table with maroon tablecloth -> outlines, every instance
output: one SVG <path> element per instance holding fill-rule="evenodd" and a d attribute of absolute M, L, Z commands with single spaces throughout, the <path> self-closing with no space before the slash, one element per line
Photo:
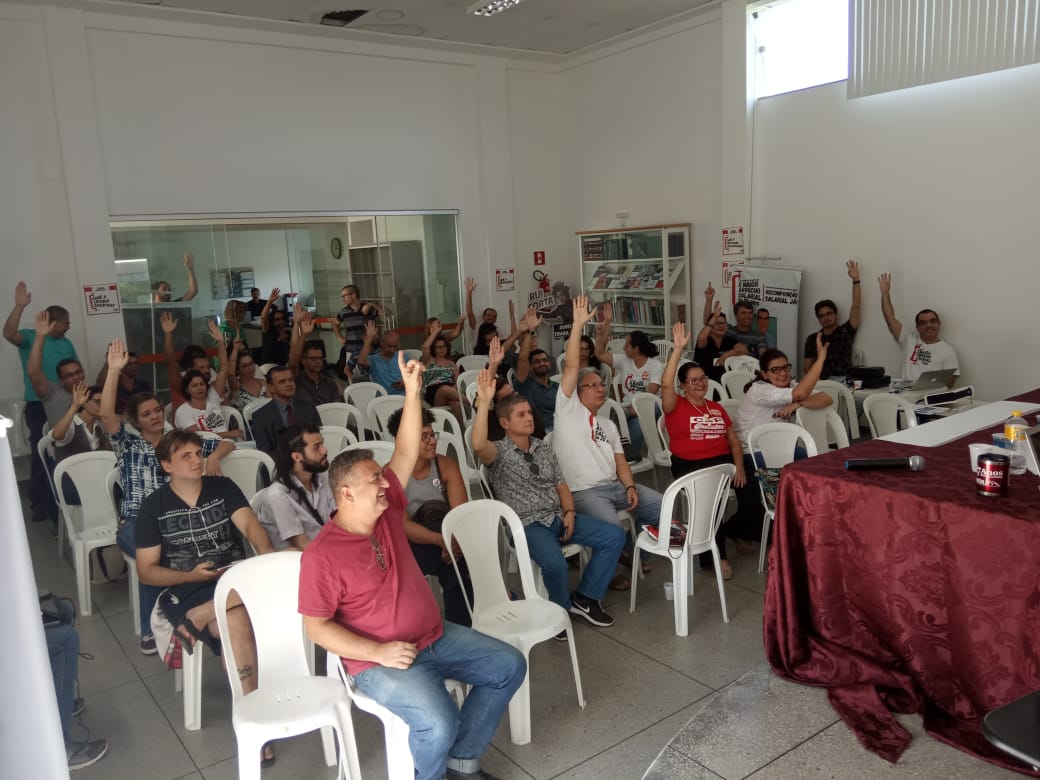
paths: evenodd
<path fill-rule="evenodd" d="M 1003 766 L 1029 772 L 988 744 L 979 729 L 984 714 L 1040 687 L 1040 478 L 1029 473 L 1012 476 L 1008 498 L 978 497 L 967 443 L 990 441 L 995 426 L 937 447 L 923 448 L 875 440 L 785 466 L 778 491 L 764 618 L 764 640 L 768 660 L 777 674 L 793 681 L 826 687 L 833 707 L 866 747 L 895 762 L 911 737 L 891 713 L 920 712 L 929 733 L 941 740 Z M 844 460 L 849 457 L 902 457 L 921 453 L 928 463 L 924 472 L 845 472 Z M 1040 390 L 1011 399 L 1040 403 Z"/>

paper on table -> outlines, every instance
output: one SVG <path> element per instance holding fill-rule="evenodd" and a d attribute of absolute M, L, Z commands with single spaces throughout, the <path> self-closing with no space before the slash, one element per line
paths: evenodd
<path fill-rule="evenodd" d="M 999 401 L 967 410 L 955 415 L 936 420 L 881 437 L 880 440 L 926 447 L 935 447 L 982 429 L 995 425 L 1010 416 L 1013 411 L 1018 410 L 1025 414 L 1040 411 L 1040 406 L 1033 404 L 1024 404 L 1018 401 Z"/>

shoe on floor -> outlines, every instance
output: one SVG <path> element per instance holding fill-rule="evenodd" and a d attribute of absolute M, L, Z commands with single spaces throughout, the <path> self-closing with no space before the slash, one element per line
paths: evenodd
<path fill-rule="evenodd" d="M 742 554 L 748 554 L 756 551 L 758 547 L 757 543 L 753 541 L 741 540 L 735 540 L 735 547 L 738 552 Z"/>
<path fill-rule="evenodd" d="M 608 627 L 613 625 L 614 621 L 612 617 L 603 610 L 598 600 L 586 598 L 576 592 L 571 595 L 571 604 L 570 613 L 580 616 L 593 625 L 604 627 Z"/>
<path fill-rule="evenodd" d="M 72 710 L 72 716 L 79 716 L 85 709 L 85 700 L 81 697 L 77 697 L 73 699 Z"/>
<path fill-rule="evenodd" d="M 155 655 L 158 653 L 154 637 L 148 634 L 145 634 L 141 636 L 139 647 L 140 652 L 144 655 Z"/>
<path fill-rule="evenodd" d="M 563 630 L 553 637 L 556 641 L 567 641 L 568 639 L 566 630 Z"/>
<path fill-rule="evenodd" d="M 68 761 L 68 770 L 73 771 L 93 765 L 107 753 L 108 747 L 107 741 L 102 739 L 85 742 L 71 742 L 67 744 L 66 749 Z"/>
<path fill-rule="evenodd" d="M 494 776 L 480 769 L 474 772 L 467 773 L 449 768 L 447 768 L 444 780 L 498 780 Z"/>

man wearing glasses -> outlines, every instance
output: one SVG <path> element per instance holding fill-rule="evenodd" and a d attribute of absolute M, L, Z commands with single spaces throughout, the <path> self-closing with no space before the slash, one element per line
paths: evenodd
<path fill-rule="evenodd" d="M 951 345 L 940 338 L 941 323 L 938 313 L 931 309 L 922 309 L 915 317 L 915 329 L 906 330 L 895 314 L 891 299 L 891 274 L 885 273 L 879 277 L 879 286 L 882 298 L 882 311 L 887 327 L 904 352 L 903 380 L 916 380 L 924 372 L 950 368 L 958 369 L 948 380 L 947 387 L 953 387 L 959 374 L 959 365 L 954 349 Z"/>
<path fill-rule="evenodd" d="M 534 422 L 530 403 L 516 392 L 495 402 L 495 413 L 506 435 L 502 440 L 492 443 L 487 440 L 488 415 L 495 390 L 495 377 L 489 369 L 483 369 L 478 377 L 478 392 L 472 440 L 473 451 L 489 470 L 494 496 L 510 505 L 517 513 L 523 525 L 531 557 L 540 568 L 550 599 L 563 608 L 595 625 L 603 627 L 613 625 L 613 618 L 603 610 L 600 601 L 607 589 L 625 542 L 625 534 L 621 528 L 576 511 L 574 501 L 553 448 L 533 436 Z M 592 548 L 592 555 L 576 590 L 569 593 L 567 565 L 560 544 L 574 543 Z"/>
<path fill-rule="evenodd" d="M 566 348 L 564 369 L 557 398 L 553 447 L 563 468 L 563 474 L 573 495 L 577 511 L 621 527 L 616 513 L 620 510 L 630 511 L 640 525 L 657 525 L 660 519 L 661 495 L 652 489 L 637 484 L 626 459 L 618 429 L 611 420 L 597 416 L 606 399 L 606 388 L 597 370 L 590 368 L 579 369 L 580 338 L 585 325 L 591 318 L 587 296 L 574 298 L 573 327 Z"/>
<path fill-rule="evenodd" d="M 379 466 L 370 450 L 348 450 L 337 455 L 330 466 L 329 483 L 338 508 L 304 552 L 301 561 L 299 606 L 309 638 L 342 658 L 354 686 L 402 718 L 410 726 L 410 746 L 417 780 L 455 780 L 489 778 L 478 765 L 513 695 L 527 674 L 523 654 L 501 641 L 441 619 L 435 599 L 409 547 L 404 525 L 405 491 L 420 453 L 422 424 L 421 399 L 423 367 L 417 360 L 406 363 L 400 352 L 396 357 L 406 395 L 393 455 L 385 468 Z M 447 677 L 473 686 L 460 711 L 443 684 Z"/>

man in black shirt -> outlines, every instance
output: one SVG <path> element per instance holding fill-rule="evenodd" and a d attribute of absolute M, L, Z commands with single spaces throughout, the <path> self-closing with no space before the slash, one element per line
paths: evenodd
<path fill-rule="evenodd" d="M 821 326 L 822 342 L 829 345 L 822 372 L 822 378 L 848 376 L 852 366 L 852 348 L 854 338 L 860 324 L 861 297 L 860 273 L 857 261 L 851 259 L 846 263 L 848 276 L 852 279 L 852 303 L 848 320 L 839 326 L 836 305 L 831 299 L 820 300 L 815 306 L 815 313 Z M 803 366 L 806 374 L 817 358 L 816 333 L 810 333 L 805 342 Z"/>

